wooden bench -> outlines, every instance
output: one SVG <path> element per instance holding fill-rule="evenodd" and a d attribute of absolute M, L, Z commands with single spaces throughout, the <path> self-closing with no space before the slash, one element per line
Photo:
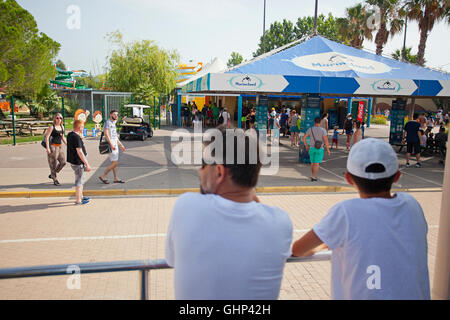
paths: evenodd
<path fill-rule="evenodd" d="M 13 133 L 13 129 L 12 128 L 10 129 L 0 129 L 0 133 L 1 133 L 5 132 L 8 137 Z"/>
<path fill-rule="evenodd" d="M 45 132 L 48 128 L 47 126 L 37 127 L 26 126 L 22 126 L 19 130 L 19 133 L 22 134 L 27 134 L 29 131 L 30 135 L 34 136 L 36 131 L 42 130 L 42 133 L 46 133 Z"/>

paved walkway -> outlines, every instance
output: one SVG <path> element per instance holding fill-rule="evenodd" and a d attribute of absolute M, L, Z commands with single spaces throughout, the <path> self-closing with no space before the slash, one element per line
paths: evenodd
<path fill-rule="evenodd" d="M 165 236 L 171 212 L 177 197 L 96 197 L 89 206 L 75 207 L 70 199 L 60 198 L 20 199 L 0 199 L 0 268 L 27 266 L 149 259 L 164 258 Z M 69 276 L 48 277 L 0 280 L 0 299 L 139 299 L 139 272 L 117 272 L 113 273 L 81 275 L 81 290 L 69 290 L 66 285 Z M 261 202 L 271 205 L 275 205 L 289 212 L 294 225 L 294 239 L 298 238 L 320 220 L 333 205 L 339 201 L 356 197 L 356 193 L 330 193 L 320 194 L 260 195 Z M 290 263 L 286 266 L 279 299 L 330 299 L 330 262 Z M 429 227 L 428 239 L 429 251 L 429 268 L 432 281 L 433 276 L 438 226 L 441 202 L 441 192 L 413 192 L 413 196 L 420 202 L 423 207 Z M 155 270 L 150 273 L 150 299 L 173 299 L 173 270 Z"/>
<path fill-rule="evenodd" d="M 155 137 L 144 142 L 138 141 L 125 141 L 126 153 L 121 153 L 119 163 L 119 175 L 127 184 L 115 184 L 105 185 L 100 182 L 98 178 L 109 164 L 106 156 L 98 154 L 98 138 L 87 138 L 86 144 L 90 163 L 93 168 L 92 172 L 87 174 L 85 190 L 115 190 L 164 189 L 197 188 L 199 184 L 197 170 L 200 166 L 188 165 L 175 165 L 171 160 L 171 152 L 178 142 L 171 142 L 171 136 L 174 129 L 163 129 L 155 131 Z M 0 146 L 0 177 L 0 193 L 18 191 L 26 192 L 52 190 L 73 190 L 74 176 L 70 166 L 66 166 L 59 175 L 60 187 L 54 186 L 52 181 L 48 178 L 49 172 L 45 150 L 37 143 L 14 146 Z M 290 141 L 286 138 L 281 138 L 279 170 L 275 175 L 262 175 L 259 180 L 258 187 L 299 186 L 347 186 L 344 175 L 348 153 L 345 149 L 345 136 L 340 136 L 340 150 L 333 149 L 331 156 L 326 156 L 319 172 L 319 182 L 310 182 L 311 173 L 309 165 L 298 163 L 298 148 L 290 147 Z M 423 168 L 404 168 L 405 158 L 404 153 L 398 155 L 403 175 L 394 188 L 438 188 L 442 186 L 444 167 L 438 163 L 439 158 L 423 158 Z M 366 130 L 366 137 L 375 137 L 387 140 L 389 133 L 389 126 L 374 125 Z M 113 180 L 111 172 L 109 179 Z"/>

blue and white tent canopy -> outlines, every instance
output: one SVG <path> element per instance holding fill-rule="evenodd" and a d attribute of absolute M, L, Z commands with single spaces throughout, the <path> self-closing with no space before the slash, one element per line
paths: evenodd
<path fill-rule="evenodd" d="M 183 92 L 258 92 L 295 94 L 304 93 L 314 93 L 328 95 L 408 96 L 433 97 L 450 97 L 450 75 L 448 74 L 391 59 L 334 42 L 320 36 L 316 36 L 307 41 L 285 50 L 261 59 L 256 59 L 223 73 L 213 73 L 191 82 L 182 88 Z"/>

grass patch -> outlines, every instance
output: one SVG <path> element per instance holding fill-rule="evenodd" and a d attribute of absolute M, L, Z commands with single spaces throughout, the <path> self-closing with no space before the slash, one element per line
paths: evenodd
<path fill-rule="evenodd" d="M 42 140 L 44 136 L 42 135 L 38 135 L 34 136 L 16 136 L 16 144 L 23 143 L 28 143 L 32 142 L 41 141 Z M 8 137 L 4 138 L 0 138 L 0 145 L 14 144 L 13 143 L 13 137 Z"/>

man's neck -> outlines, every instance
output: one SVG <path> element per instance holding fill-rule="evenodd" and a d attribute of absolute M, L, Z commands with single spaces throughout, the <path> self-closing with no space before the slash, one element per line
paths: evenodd
<path fill-rule="evenodd" d="M 229 200 L 240 203 L 248 203 L 253 201 L 253 190 L 252 188 L 248 188 L 240 187 L 233 185 L 229 185 L 231 186 L 225 186 L 220 189 L 216 192 L 216 195 L 220 196 L 228 200 Z"/>

